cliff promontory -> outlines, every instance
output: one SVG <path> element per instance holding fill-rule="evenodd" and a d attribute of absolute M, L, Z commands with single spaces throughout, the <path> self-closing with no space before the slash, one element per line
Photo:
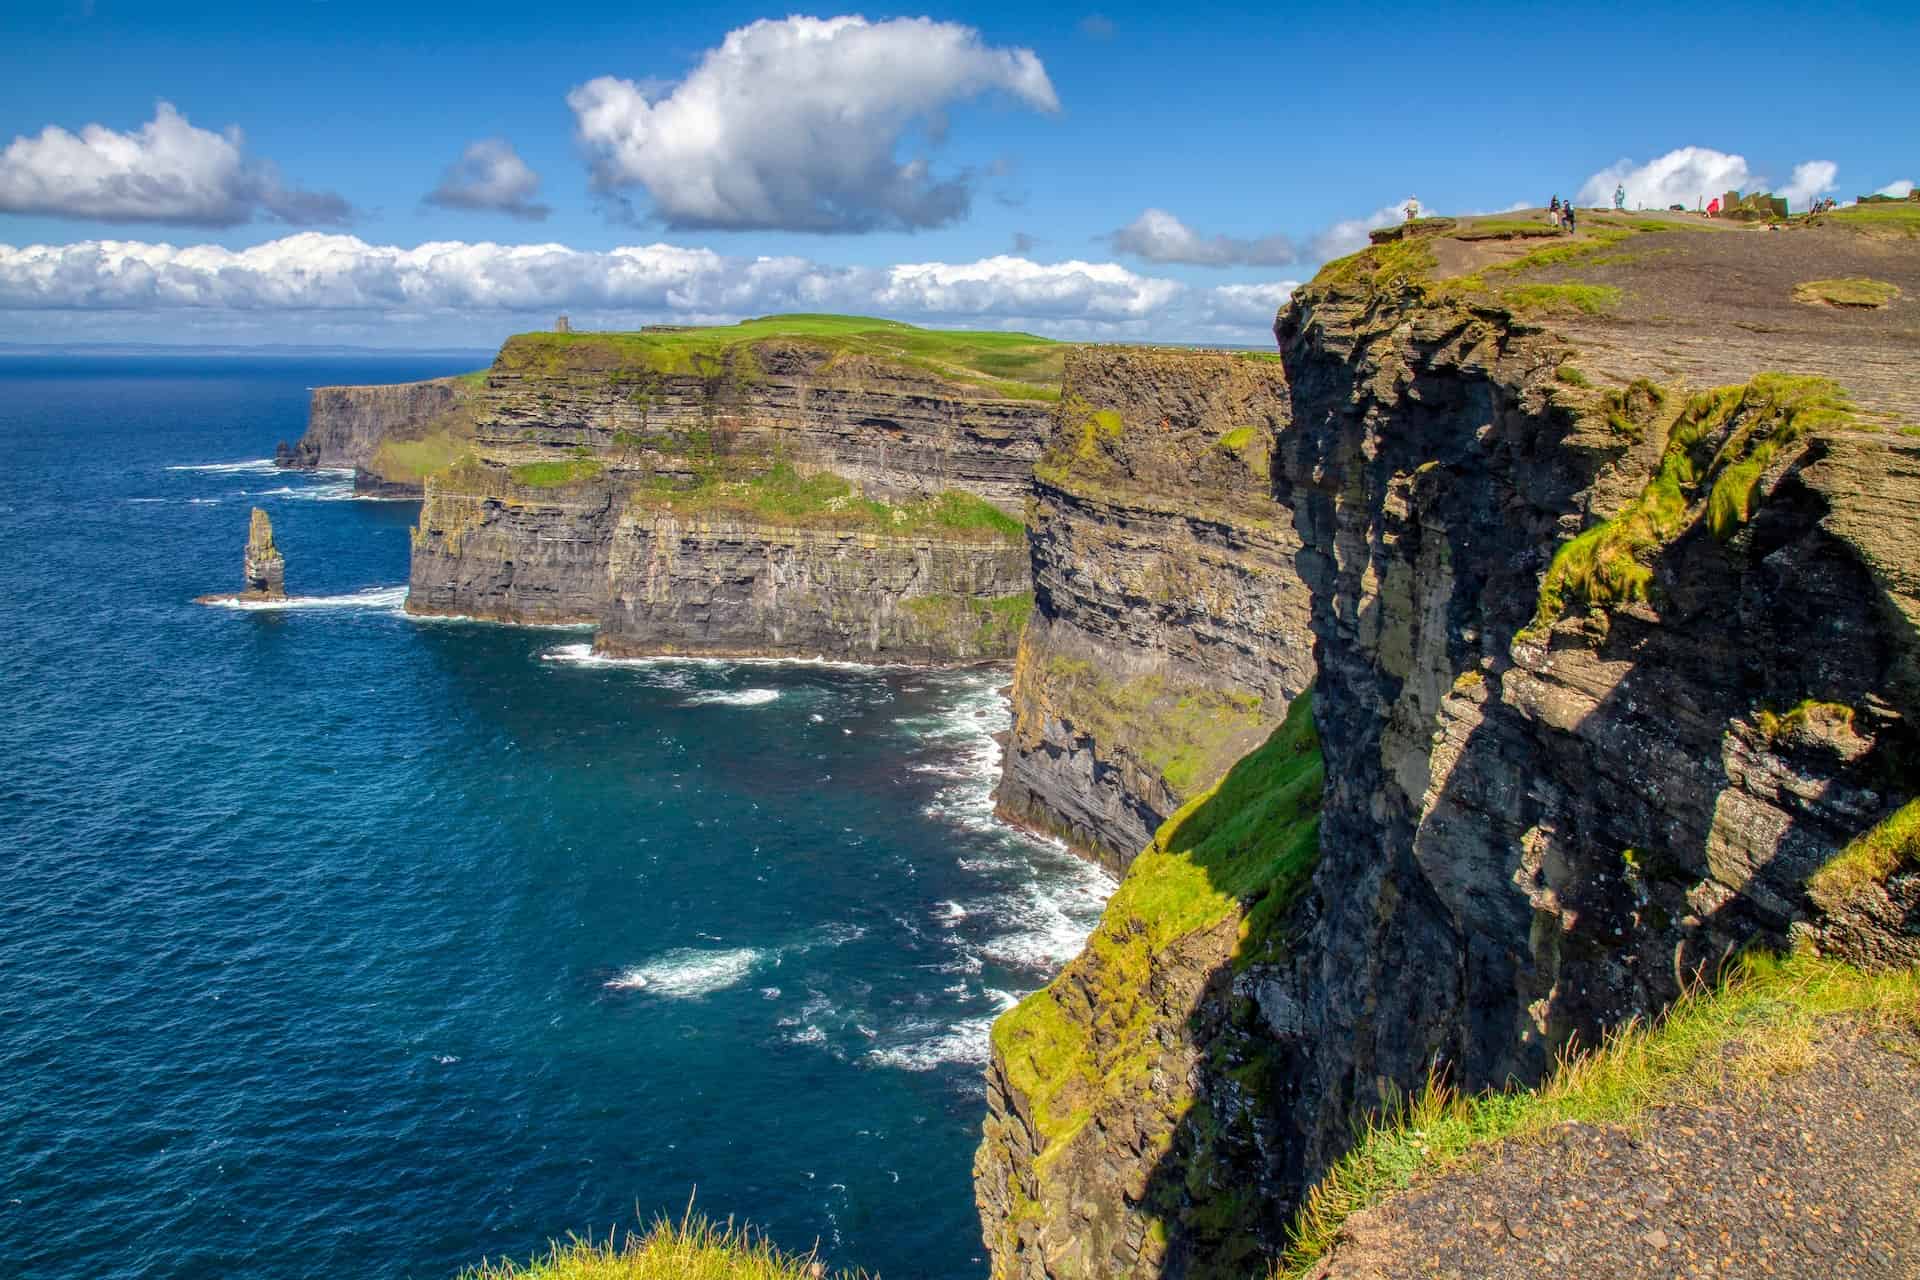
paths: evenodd
<path fill-rule="evenodd" d="M 1920 963 L 1920 853 L 1910 835 L 1920 691 L 1920 452 L 1908 370 L 1920 363 L 1910 312 L 1809 306 L 1794 295 L 1804 279 L 1871 277 L 1920 295 L 1920 257 L 1874 221 L 1840 219 L 1769 233 L 1596 215 L 1570 240 L 1525 217 L 1415 224 L 1328 268 L 1295 295 L 1276 325 L 1286 407 L 1274 415 L 1270 492 L 1295 543 L 1290 586 L 1304 594 L 1313 644 L 1312 729 L 1293 718 L 1164 826 L 1127 874 L 1085 954 L 997 1025 L 977 1190 L 998 1276 L 1249 1275 L 1284 1251 L 1294 1210 L 1354 1141 L 1355 1126 L 1438 1075 L 1463 1092 L 1540 1081 L 1559 1054 L 1666 1011 L 1689 984 L 1714 981 L 1744 947 L 1800 948 L 1864 967 Z M 1118 631 L 1113 648 L 1159 642 L 1146 626 Z M 1205 512 L 1213 498 L 1196 483 L 1178 496 Z M 1309 769 L 1326 781 L 1309 799 L 1295 790 Z"/>
<path fill-rule="evenodd" d="M 418 497 L 426 474 L 453 461 L 467 446 L 473 423 L 463 408 L 480 387 L 480 377 L 470 374 L 403 384 L 317 387 L 312 392 L 307 430 L 295 444 L 280 443 L 275 460 L 282 467 L 302 469 L 353 469 L 358 493 L 390 497 Z"/>
<path fill-rule="evenodd" d="M 431 475 L 414 544 L 409 610 L 522 622 L 596 622 L 600 651 L 620 654 L 833 655 L 912 661 L 968 661 L 1011 656 L 1032 599 L 1023 526 L 1025 488 L 1058 395 L 1059 347 L 1024 335 L 939 333 L 859 318 L 794 316 L 722 328 L 614 334 L 526 334 L 508 341 L 471 401 L 472 443 L 458 460 Z"/>

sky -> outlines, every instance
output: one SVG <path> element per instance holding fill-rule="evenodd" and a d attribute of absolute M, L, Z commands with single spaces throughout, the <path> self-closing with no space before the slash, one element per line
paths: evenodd
<path fill-rule="evenodd" d="M 950 5 L 900 10 L 353 0 L 203 1 L 7 0 L 0 26 L 0 342 L 338 343 L 390 347 L 485 347 L 568 312 L 576 329 L 715 322 L 784 311 L 851 311 L 946 327 L 1017 328 L 1062 337 L 1262 344 L 1289 289 L 1417 198 L 1428 212 L 1462 213 L 1544 205 L 1552 195 L 1665 208 L 1737 187 L 1785 192 L 1791 202 L 1907 189 L 1920 175 L 1910 69 L 1920 62 L 1920 6 L 1436 5 Z"/>

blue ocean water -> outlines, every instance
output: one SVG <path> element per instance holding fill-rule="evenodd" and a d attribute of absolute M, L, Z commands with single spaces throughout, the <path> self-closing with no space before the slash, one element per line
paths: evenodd
<path fill-rule="evenodd" d="M 782 1245 L 896 1277 L 985 1275 L 970 1185 L 988 1020 L 1076 950 L 1111 884 L 1077 859 L 992 824 L 987 800 L 1005 671 L 933 672 L 805 665 L 593 662 L 580 632 L 410 620 L 399 614 L 414 504 L 350 501 L 345 476 L 280 474 L 257 462 L 302 428 L 309 385 L 431 377 L 473 360 L 0 359 L 0 693 L 7 711 L 0 785 L 0 1276 L 446 1277 L 483 1256 L 526 1256 L 548 1239 L 684 1209 L 752 1220 Z M 193 595 L 235 586 L 250 506 L 271 512 L 297 608 L 253 612 L 193 606 Z"/>

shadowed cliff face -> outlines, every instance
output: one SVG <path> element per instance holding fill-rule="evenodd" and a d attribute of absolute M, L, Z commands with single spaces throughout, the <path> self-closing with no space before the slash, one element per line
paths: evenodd
<path fill-rule="evenodd" d="M 1667 413 L 1626 431 L 1610 428 L 1557 372 L 1573 350 L 1549 332 L 1397 282 L 1347 273 L 1299 292 L 1278 325 L 1291 411 L 1275 445 L 1274 492 L 1299 537 L 1294 571 L 1311 598 L 1316 722 L 1327 777 L 1313 878 L 1248 958 L 1233 935 L 1188 934 L 1136 975 L 1093 948 L 1068 973 L 1084 988 L 1145 983 L 1156 1004 L 1136 1011 L 1156 1064 L 1147 1088 L 1094 1100 L 1064 1145 L 1045 1142 L 1030 1066 L 1071 1044 L 1106 1062 L 1143 1031 L 1054 995 L 1052 1023 L 1023 1012 L 1019 1057 L 997 1036 L 978 1185 L 996 1275 L 1250 1275 L 1281 1246 L 1291 1206 L 1352 1140 L 1353 1120 L 1439 1069 L 1464 1090 L 1537 1081 L 1558 1050 L 1660 1009 L 1739 946 L 1806 938 L 1856 961 L 1920 961 L 1915 875 L 1903 871 L 1839 911 L 1810 897 L 1807 877 L 1915 789 L 1913 666 L 1920 440 L 1870 426 L 1789 435 L 1754 472 L 1750 519 L 1716 530 L 1707 518 L 1709 490 L 1749 445 L 1737 418 L 1705 426 L 1657 537 L 1635 551 L 1651 582 L 1644 592 L 1544 609 L 1540 584 L 1564 538 L 1621 513 L 1668 468 Z"/>
<path fill-rule="evenodd" d="M 1037 604 L 1017 662 L 1014 686 L 1015 727 L 997 800 L 1002 816 L 1061 836 L 1113 868 L 1122 868 L 1185 799 L 1205 789 L 1284 718 L 1289 702 L 1313 680 L 1306 593 L 1292 567 L 1298 544 L 1287 512 L 1269 497 L 1267 475 L 1273 440 L 1287 419 L 1286 385 L 1278 361 L 1254 354 L 1091 347 L 1071 353 L 1049 447 L 1036 469 L 1030 530 Z"/>
<path fill-rule="evenodd" d="M 517 621 L 598 623 L 600 651 L 619 654 L 828 655 L 903 661 L 974 661 L 1010 657 L 1031 602 L 1023 532 L 1014 518 L 1050 407 L 1047 400 L 999 397 L 992 388 L 801 341 L 765 340 L 694 355 L 633 342 L 535 335 L 508 341 L 474 403 L 471 451 L 430 480 L 415 540 L 409 610 Z"/>

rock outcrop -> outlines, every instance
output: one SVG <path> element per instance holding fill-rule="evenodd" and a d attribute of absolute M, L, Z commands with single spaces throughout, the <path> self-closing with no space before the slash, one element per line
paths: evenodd
<path fill-rule="evenodd" d="M 1115 869 L 1122 868 L 1185 799 L 1205 789 L 1284 719 L 1289 702 L 1313 680 L 1307 593 L 1292 565 L 1299 548 L 1288 511 L 1272 499 L 1268 477 L 1273 441 L 1287 419 L 1287 392 L 1281 364 L 1269 354 L 1087 347 L 1070 354 L 1048 450 L 1036 468 L 1030 528 L 1037 604 L 1015 667 L 1013 734 L 996 800 L 1002 817 L 1054 834 Z"/>
<path fill-rule="evenodd" d="M 285 560 L 275 543 L 270 518 L 264 509 L 256 507 L 251 510 L 248 535 L 243 552 L 242 574 L 243 588 L 237 593 L 216 593 L 200 597 L 195 602 L 206 604 L 222 604 L 237 600 L 260 602 L 285 599 L 284 578 Z"/>
<path fill-rule="evenodd" d="M 312 391 L 307 431 L 294 445 L 282 441 L 275 452 L 278 466 L 299 469 L 353 469 L 358 493 L 384 497 L 419 497 L 426 469 L 452 461 L 463 450 L 472 425 L 461 409 L 480 389 L 479 379 L 469 374 L 404 384 L 318 387 Z"/>
<path fill-rule="evenodd" d="M 1030 576 L 1018 513 L 1053 403 L 1048 386 L 1000 381 L 969 368 L 877 354 L 858 336 L 761 321 L 749 329 L 635 335 L 533 334 L 509 340 L 468 409 L 473 423 L 470 454 L 432 475 L 415 535 L 409 610 L 526 622 L 597 622 L 601 650 L 614 653 L 793 654 L 936 662 L 1010 657 L 1030 603 Z M 920 332 L 884 325 L 887 339 Z"/>
<path fill-rule="evenodd" d="M 246 593 L 268 597 L 284 597 L 284 559 L 274 542 L 270 518 L 262 508 L 252 508 L 248 537 L 243 558 L 243 575 Z"/>
<path fill-rule="evenodd" d="M 1765 363 L 1717 370 L 1731 387 L 1661 386 L 1656 344 L 1622 341 L 1623 323 L 1680 325 L 1671 316 L 1616 323 L 1602 364 L 1553 315 L 1622 298 L 1578 283 L 1559 254 L 1547 284 L 1527 284 L 1521 251 L 1487 246 L 1465 224 L 1444 243 L 1393 242 L 1331 267 L 1290 302 L 1276 327 L 1291 406 L 1274 445 L 1274 497 L 1290 513 L 1315 641 L 1314 711 L 1327 779 L 1313 869 L 1296 893 L 1267 892 L 1239 917 L 1182 916 L 1135 876 L 1167 874 L 1159 858 L 1134 864 L 1089 951 L 997 1027 L 978 1189 L 996 1276 L 1248 1275 L 1279 1250 L 1292 1206 L 1352 1140 L 1355 1121 L 1440 1070 L 1463 1091 L 1536 1080 L 1561 1050 L 1663 1009 L 1739 947 L 1808 940 L 1863 962 L 1912 963 L 1911 865 L 1894 857 L 1845 922 L 1830 914 L 1808 884 L 1855 837 L 1913 795 L 1920 440 L 1895 430 L 1869 379 L 1851 406 L 1818 379 L 1767 376 Z M 1647 271 L 1685 267 L 1696 232 L 1645 231 Z M 1885 341 L 1838 312 L 1834 337 L 1815 359 Z M 1692 317 L 1703 336 L 1740 318 L 1737 312 Z M 1165 941 L 1139 956 L 1124 944 L 1158 929 Z M 1823 341 L 1797 330 L 1786 355 Z M 1829 259 L 1847 247 L 1807 242 Z"/>

